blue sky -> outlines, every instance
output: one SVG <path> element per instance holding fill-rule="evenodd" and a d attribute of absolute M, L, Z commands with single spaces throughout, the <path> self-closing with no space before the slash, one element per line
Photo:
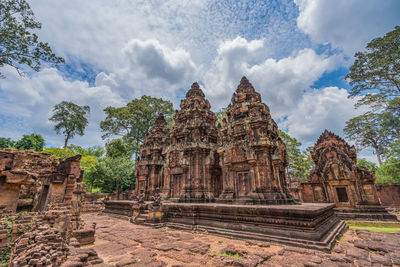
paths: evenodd
<path fill-rule="evenodd" d="M 1 70 L 8 77 L 0 81 L 0 136 L 18 139 L 23 134 L 34 132 L 44 135 L 48 146 L 62 146 L 64 137 L 55 134 L 49 121 L 52 107 L 64 100 L 91 106 L 90 122 L 85 135 L 71 139 L 72 143 L 88 147 L 103 143 L 99 123 L 104 117 L 103 109 L 108 106 L 120 106 L 144 94 L 171 100 L 177 109 L 183 94 L 195 80 L 199 82 L 214 111 L 226 107 L 241 77 L 245 74 L 261 94 L 264 102 L 270 107 L 273 118 L 279 122 L 279 127 L 298 139 L 306 146 L 312 145 L 325 128 L 341 135 L 346 120 L 364 111 L 352 108 L 356 100 L 347 98 L 349 86 L 343 79 L 354 60 L 354 53 L 363 49 L 372 38 L 382 36 L 400 23 L 400 1 L 392 0 L 309 0 L 263 1 L 147 0 L 137 1 L 119 0 L 115 1 L 99 0 L 86 1 L 70 0 L 37 0 L 29 1 L 37 18 L 44 25 L 39 33 L 41 39 L 49 43 L 55 52 L 66 59 L 66 65 L 55 68 L 47 65 L 40 73 L 30 73 L 22 78 L 9 67 Z M 363 151 L 362 156 L 373 159 L 370 151 Z"/>

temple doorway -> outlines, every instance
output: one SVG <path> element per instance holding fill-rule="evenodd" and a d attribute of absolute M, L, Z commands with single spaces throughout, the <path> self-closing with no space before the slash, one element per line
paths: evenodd
<path fill-rule="evenodd" d="M 338 198 L 339 203 L 347 203 L 349 202 L 347 193 L 346 188 L 342 188 L 338 187 L 337 189 L 336 187 L 336 190 Z"/>

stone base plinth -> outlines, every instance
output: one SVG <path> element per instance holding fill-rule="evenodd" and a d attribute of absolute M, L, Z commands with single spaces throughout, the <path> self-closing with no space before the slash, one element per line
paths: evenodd
<path fill-rule="evenodd" d="M 366 221 L 364 220 L 377 221 L 398 221 L 396 215 L 389 213 L 384 207 L 380 206 L 368 205 L 363 206 L 335 208 L 335 214 L 339 217 L 344 220 L 361 220 Z"/>
<path fill-rule="evenodd" d="M 279 243 L 307 248 L 327 251 L 331 249 L 337 238 L 346 228 L 344 221 L 340 220 L 334 213 L 335 204 L 318 204 L 314 203 L 297 205 L 235 205 L 215 203 L 202 204 L 200 203 L 166 203 L 164 202 L 162 206 L 163 219 L 165 226 L 189 230 L 200 230 L 215 234 L 227 236 L 235 238 L 252 239 Z"/>
<path fill-rule="evenodd" d="M 130 217 L 133 215 L 134 207 L 137 202 L 133 201 L 123 200 L 112 200 L 108 201 L 104 201 L 105 207 L 103 211 L 105 213 L 107 213 L 119 215 Z"/>

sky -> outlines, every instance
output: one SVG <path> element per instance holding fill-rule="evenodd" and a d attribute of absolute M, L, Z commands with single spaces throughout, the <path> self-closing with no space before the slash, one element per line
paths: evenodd
<path fill-rule="evenodd" d="M 169 100 L 174 103 L 176 109 L 193 82 L 198 81 L 215 112 L 227 106 L 242 76 L 246 76 L 261 95 L 263 102 L 269 106 L 273 118 L 277 121 L 280 128 L 303 143 L 303 148 L 313 145 L 325 128 L 342 136 L 346 120 L 363 113 L 363 109 L 354 109 L 355 99 L 348 98 L 349 84 L 343 79 L 354 61 L 354 52 L 363 51 L 369 41 L 393 30 L 396 25 L 400 25 L 400 0 L 255 0 L 251 1 L 163 0 L 93 0 L 89 1 L 73 0 L 34 0 L 28 1 L 42 27 L 38 34 L 41 40 L 49 43 L 55 53 L 65 58 L 66 64 L 56 67 L 47 65 L 39 72 L 28 71 L 23 78 L 13 69 L 6 67 L 0 71 L 7 77 L 0 80 L 0 136 L 18 140 L 23 134 L 37 133 L 44 136 L 47 146 L 63 146 L 63 136 L 56 134 L 50 121 L 53 106 L 63 101 L 71 101 L 80 105 L 89 105 L 91 109 L 88 126 L 84 136 L 76 136 L 70 142 L 85 147 L 104 144 L 99 124 L 105 117 L 103 109 L 109 106 L 119 107 L 144 94 Z M 362 157 L 376 161 L 370 150 L 359 152 Z"/>

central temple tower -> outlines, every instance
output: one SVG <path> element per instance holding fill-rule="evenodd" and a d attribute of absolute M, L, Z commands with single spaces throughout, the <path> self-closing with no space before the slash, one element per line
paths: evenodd
<path fill-rule="evenodd" d="M 219 201 L 224 202 L 259 204 L 288 204 L 293 203 L 293 199 L 289 193 L 287 188 L 285 176 L 285 169 L 288 165 L 288 157 L 284 143 L 279 137 L 277 124 L 271 117 L 269 109 L 265 104 L 261 102 L 261 97 L 259 93 L 255 92 L 254 88 L 247 78 L 243 77 L 227 109 L 227 119 L 223 119 L 223 123 L 220 133 L 218 152 L 220 156 L 220 166 L 222 170 L 222 174 L 223 192 L 219 198 Z"/>

